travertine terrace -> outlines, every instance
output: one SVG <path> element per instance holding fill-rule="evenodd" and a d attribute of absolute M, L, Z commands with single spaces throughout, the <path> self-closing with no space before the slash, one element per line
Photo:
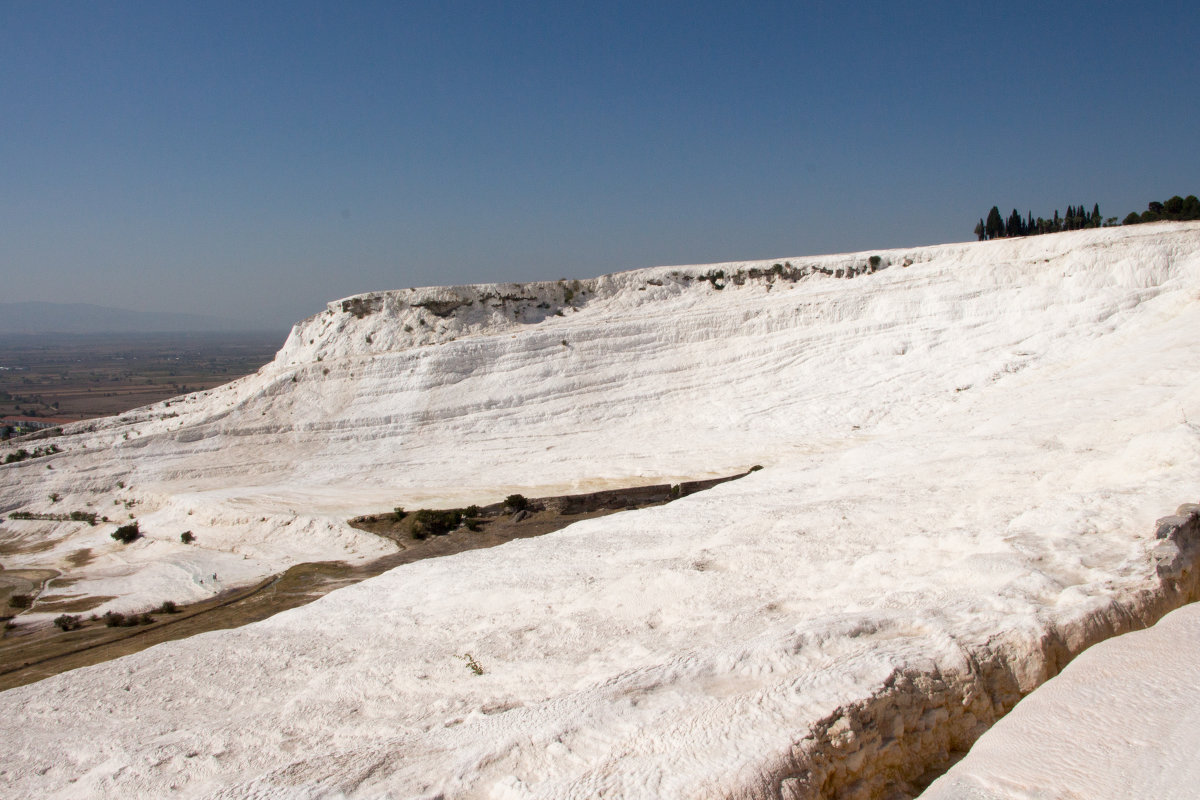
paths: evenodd
<path fill-rule="evenodd" d="M 271 365 L 227 386 L 66 430 L 57 454 L 0 468 L 2 512 L 82 508 L 137 516 L 146 537 L 125 547 L 109 539 L 113 526 L 6 520 L 4 567 L 53 567 L 73 581 L 55 593 L 115 597 L 99 609 L 138 610 L 165 599 L 196 600 L 310 559 L 368 560 L 393 546 L 344 524 L 355 513 L 475 502 L 732 474 L 759 463 L 763 470 L 668 505 L 579 523 L 546 537 L 404 566 L 253 626 L 195 637 L 0 694 L 11 735 L 0 747 L 0 793 L 7 797 L 867 798 L 906 794 L 1090 643 L 1150 623 L 1197 592 L 1190 541 L 1165 551 L 1154 522 L 1200 494 L 1200 225 L 1179 223 L 1091 230 L 1026 239 L 627 272 L 588 280 L 378 292 L 346 299 L 298 325 Z M 87 547 L 92 560 L 72 567 L 71 554 Z"/>

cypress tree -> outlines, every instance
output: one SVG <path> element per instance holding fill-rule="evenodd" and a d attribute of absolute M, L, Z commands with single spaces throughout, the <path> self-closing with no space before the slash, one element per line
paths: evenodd
<path fill-rule="evenodd" d="M 1024 235 L 1022 218 L 1017 210 L 1014 208 L 1006 223 L 1006 235 L 1010 237 L 1015 237 Z"/>
<path fill-rule="evenodd" d="M 985 228 L 985 232 L 988 239 L 1003 237 L 1004 233 L 1004 223 L 997 206 L 993 206 L 988 214 Z"/>
<path fill-rule="evenodd" d="M 1200 200 L 1194 195 L 1188 195 L 1183 201 L 1182 219 L 1187 220 L 1200 220 Z"/>

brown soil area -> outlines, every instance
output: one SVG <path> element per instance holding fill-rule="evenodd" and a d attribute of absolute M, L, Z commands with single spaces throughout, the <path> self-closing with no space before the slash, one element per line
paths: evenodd
<path fill-rule="evenodd" d="M 179 395 L 211 388 L 251 373 L 271 360 L 285 337 L 271 333 L 190 334 L 4 335 L 0 337 L 0 416 L 35 416 L 74 420 L 113 415 Z"/>
<path fill-rule="evenodd" d="M 380 574 L 399 565 L 548 534 L 579 520 L 599 517 L 631 509 L 658 505 L 742 476 L 749 472 L 717 479 L 533 499 L 525 514 L 511 514 L 500 503 L 480 508 L 478 516 L 472 518 L 479 530 L 473 531 L 464 526 L 446 534 L 413 539 L 414 513 L 396 521 L 393 514 L 362 516 L 349 521 L 351 525 L 395 541 L 402 550 L 357 567 L 339 561 L 302 563 L 255 586 L 229 591 L 201 603 L 183 606 L 174 614 L 151 612 L 154 622 L 134 627 L 106 627 L 103 620 L 84 618 L 80 629 L 66 632 L 47 626 L 20 626 L 5 631 L 0 643 L 0 691 L 27 684 L 65 671 L 102 662 L 139 651 L 156 644 L 204 632 L 241 626 L 310 602 L 330 591 Z M 25 570 L 30 576 L 0 570 L 0 592 L 6 588 L 5 578 L 12 576 L 10 593 L 37 591 L 34 579 L 43 584 L 57 572 Z M 50 611 L 40 601 L 34 608 Z"/>

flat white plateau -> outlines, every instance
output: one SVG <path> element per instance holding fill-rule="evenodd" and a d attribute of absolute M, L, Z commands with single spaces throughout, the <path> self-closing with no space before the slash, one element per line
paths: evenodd
<path fill-rule="evenodd" d="M 1197 497 L 1200 443 L 1200 225 L 1165 224 L 879 253 L 888 268 L 846 280 L 817 273 L 796 281 L 697 281 L 709 268 L 653 268 L 568 286 L 484 287 L 382 295 L 301 322 L 272 365 L 227 387 L 140 411 L 62 438 L 65 454 L 0 470 L 0 496 L 31 510 L 56 490 L 62 507 L 130 501 L 148 536 L 124 549 L 100 527 L 5 528 L 61 539 L 27 563 L 95 547 L 97 560 L 75 574 L 79 592 L 117 595 L 128 607 L 204 595 L 209 572 L 242 583 L 298 560 L 369 557 L 387 548 L 340 521 L 354 512 L 493 500 L 608 485 L 727 474 L 761 463 L 763 471 L 665 506 L 578 523 L 547 537 L 405 566 L 253 626 L 199 636 L 0 694 L 0 710 L 12 735 L 0 742 L 0 793 L 9 797 L 336 797 L 641 798 L 810 796 L 817 763 L 847 794 L 911 778 L 875 774 L 884 757 L 933 764 L 953 736 L 970 736 L 1003 701 L 968 690 L 981 648 L 1028 667 L 1013 678 L 1025 692 L 1043 679 L 1040 644 L 1051 629 L 1107 624 L 1127 601 L 1160 587 L 1150 559 L 1154 519 Z M 829 726 L 845 710 L 903 686 L 919 698 L 853 725 Z M 866 264 L 867 253 L 791 260 L 832 270 Z M 472 303 L 438 317 L 427 304 L 449 293 Z M 181 528 L 195 529 L 201 548 L 178 545 Z M 720 265 L 728 275 L 773 263 Z"/>

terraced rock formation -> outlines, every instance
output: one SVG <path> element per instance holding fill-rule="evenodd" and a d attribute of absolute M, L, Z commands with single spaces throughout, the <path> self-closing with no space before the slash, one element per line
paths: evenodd
<path fill-rule="evenodd" d="M 547 536 L 405 565 L 254 625 L 180 641 L 0 694 L 0 710 L 22 737 L 0 746 L 4 796 L 651 798 L 908 797 L 1009 708 L 1091 642 L 1147 624 L 1195 595 L 1194 547 L 1156 538 L 1155 520 L 1197 494 L 1200 451 L 1200 226 L 1176 223 L 894 251 L 636 271 L 584 281 L 385 292 L 345 299 L 298 325 L 272 365 L 231 385 L 64 431 L 57 454 L 0 467 L 2 511 L 132 513 L 146 535 L 128 546 L 110 540 L 113 524 L 6 519 L 4 568 L 57 569 L 71 581 L 57 596 L 112 597 L 97 608 L 138 610 L 166 599 L 200 599 L 308 560 L 368 561 L 393 545 L 344 523 L 353 514 L 436 507 L 712 477 L 761 463 L 762 471 L 669 504 L 579 522 Z M 38 621 L 37 599 L 18 623 Z"/>

